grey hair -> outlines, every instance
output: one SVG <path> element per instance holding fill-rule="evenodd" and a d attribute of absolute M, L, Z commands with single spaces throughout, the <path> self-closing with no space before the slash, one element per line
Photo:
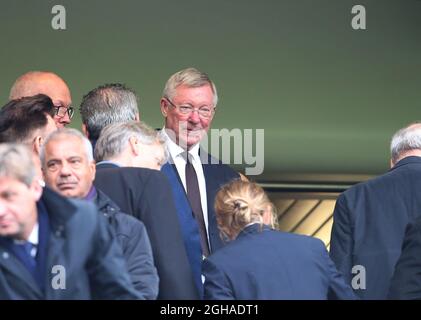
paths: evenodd
<path fill-rule="evenodd" d="M 95 146 L 95 150 L 94 155 L 97 162 L 110 159 L 122 153 L 127 146 L 131 137 L 134 136 L 143 144 L 150 145 L 157 142 L 164 146 L 164 140 L 156 131 L 144 123 L 143 122 L 129 121 L 131 122 L 112 124 L 104 128 Z"/>
<path fill-rule="evenodd" d="M 5 177 L 9 177 L 14 178 L 18 180 L 28 186 L 30 186 L 33 180 L 36 175 L 35 165 L 33 160 L 33 156 L 28 147 L 21 144 L 3 143 L 0 146 L 0 176 Z"/>
<path fill-rule="evenodd" d="M 84 145 L 85 149 L 85 153 L 87 157 L 88 161 L 93 161 L 93 149 L 91 144 L 89 140 L 79 131 L 75 129 L 71 128 L 62 128 L 58 130 L 51 133 L 46 139 L 42 146 L 40 154 L 41 164 L 42 162 L 42 167 L 45 167 L 45 152 L 47 144 L 51 141 L 56 140 L 57 140 L 63 136 L 65 136 L 69 137 L 69 136 L 78 138 Z"/>
<path fill-rule="evenodd" d="M 139 115 L 138 104 L 138 98 L 135 92 L 122 84 L 105 84 L 94 89 L 84 96 L 79 109 L 81 114 L 83 124 L 85 124 L 91 141 L 98 139 L 103 128 L 110 124 L 119 123 L 136 120 Z"/>
<path fill-rule="evenodd" d="M 216 107 L 218 101 L 218 97 L 216 87 L 207 74 L 198 70 L 194 68 L 188 68 L 180 71 L 172 75 L 168 80 L 164 88 L 163 93 L 163 97 L 173 99 L 175 95 L 176 88 L 182 85 L 192 88 L 203 87 L 201 86 L 210 85 L 213 92 L 213 106 Z"/>
<path fill-rule="evenodd" d="M 402 155 L 406 152 L 413 150 L 421 150 L 421 122 L 417 121 L 401 129 L 394 134 L 391 141 L 391 158 L 393 163 L 396 163 Z"/>

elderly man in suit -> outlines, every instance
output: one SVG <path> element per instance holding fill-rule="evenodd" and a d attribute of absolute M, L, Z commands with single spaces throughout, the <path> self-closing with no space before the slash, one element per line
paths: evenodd
<path fill-rule="evenodd" d="M 374 179 L 355 185 L 339 196 L 334 211 L 334 220 L 331 238 L 330 256 L 349 283 L 354 284 L 353 288 L 357 295 L 364 299 L 386 299 L 394 267 L 400 255 L 406 225 L 421 214 L 421 123 L 414 123 L 396 132 L 391 140 L 391 169 L 386 173 Z M 354 282 L 352 277 L 356 277 Z"/>
<path fill-rule="evenodd" d="M 117 162 L 115 157 L 110 161 L 98 165 L 94 184 L 111 198 L 122 210 L 143 222 L 148 232 L 159 277 L 159 292 L 158 299 L 196 299 L 200 296 L 193 280 L 192 272 L 185 249 L 171 189 L 167 178 L 162 172 L 145 168 L 135 167 L 126 167 L 129 163 Z M 126 123 L 139 120 L 139 114 L 136 93 L 121 84 L 107 84 L 94 89 L 84 96 L 80 108 L 83 125 L 83 130 L 94 146 L 105 127 L 112 124 Z M 129 140 L 108 146 L 116 149 L 108 153 L 117 154 L 121 147 L 130 146 Z M 137 137 L 135 133 L 133 143 L 135 152 L 129 153 L 132 157 L 140 150 L 136 144 Z M 129 165 L 139 164 L 138 159 Z"/>
<path fill-rule="evenodd" d="M 200 149 L 200 142 L 205 136 L 211 125 L 215 114 L 218 98 L 216 87 L 207 74 L 194 68 L 187 68 L 172 75 L 168 80 L 165 86 L 160 103 L 162 113 L 165 119 L 165 125 L 161 133 L 166 142 L 170 160 L 161 169 L 169 178 L 176 200 L 177 210 L 181 224 L 184 240 L 187 245 L 190 262 L 192 266 L 198 288 L 202 292 L 201 267 L 202 257 L 206 257 L 211 253 L 224 245 L 219 235 L 213 206 L 216 193 L 220 186 L 239 177 L 238 173 Z"/>
<path fill-rule="evenodd" d="M 47 188 L 43 190 L 38 181 L 32 155 L 25 146 L 13 144 L 0 144 L 0 299 L 132 299 L 141 297 L 133 287 L 120 249 L 107 222 L 98 212 L 94 205 L 87 202 L 66 199 Z"/>

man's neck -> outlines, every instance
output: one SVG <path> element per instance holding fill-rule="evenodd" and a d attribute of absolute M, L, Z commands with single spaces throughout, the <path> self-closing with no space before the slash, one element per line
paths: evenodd
<path fill-rule="evenodd" d="M 421 157 L 421 150 L 415 149 L 417 150 L 411 150 L 407 151 L 400 155 L 400 157 L 393 163 L 391 167 L 394 167 L 397 163 L 405 158 L 412 156 L 414 156 Z"/>

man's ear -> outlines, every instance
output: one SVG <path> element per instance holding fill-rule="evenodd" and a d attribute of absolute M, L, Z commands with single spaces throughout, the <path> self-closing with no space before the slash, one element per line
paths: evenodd
<path fill-rule="evenodd" d="M 85 136 L 89 139 L 89 133 L 85 124 L 83 122 L 82 125 L 82 131 Z"/>
<path fill-rule="evenodd" d="M 390 168 L 393 168 L 395 164 L 394 163 L 392 159 L 390 159 Z"/>
<path fill-rule="evenodd" d="M 89 164 L 92 176 L 92 182 L 94 181 L 96 173 L 96 165 L 95 161 L 91 161 L 90 164 Z"/>
<path fill-rule="evenodd" d="M 39 156 L 41 151 L 41 149 L 43 142 L 43 138 L 40 136 L 36 136 L 33 141 L 33 146 L 32 144 L 33 151 L 35 154 Z"/>
<path fill-rule="evenodd" d="M 42 195 L 43 189 L 39 180 L 38 181 L 39 177 L 36 176 L 33 180 L 30 187 L 31 193 L 35 202 L 36 202 L 40 199 Z"/>
<path fill-rule="evenodd" d="M 135 116 L 135 122 L 140 122 L 140 115 L 138 112 Z"/>
<path fill-rule="evenodd" d="M 160 104 L 161 108 L 161 112 L 165 118 L 167 116 L 168 106 L 166 99 L 162 98 L 161 97 Z"/>
<path fill-rule="evenodd" d="M 135 156 L 138 156 L 140 152 L 140 144 L 137 138 L 133 136 L 132 135 L 129 139 L 128 143 L 131 151 Z"/>

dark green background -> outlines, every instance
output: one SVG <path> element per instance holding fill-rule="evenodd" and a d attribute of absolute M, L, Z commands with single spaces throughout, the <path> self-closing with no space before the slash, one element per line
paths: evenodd
<path fill-rule="evenodd" d="M 75 1 L 42 1 L 2 0 L 0 11 L 0 37 L 2 44 L 0 55 L 0 100 L 6 103 L 9 89 L 16 77 L 29 70 L 51 70 L 62 76 L 69 83 L 75 107 L 79 105 L 82 95 L 101 83 L 122 82 L 136 90 L 141 98 L 141 119 L 155 127 L 163 126 L 158 101 L 164 84 L 171 73 L 192 65 L 209 73 L 218 87 L 220 100 L 214 124 L 214 128 L 265 128 L 265 170 L 261 180 L 335 180 L 358 179 L 363 175 L 378 174 L 387 169 L 389 141 L 393 132 L 410 122 L 421 118 L 421 1 L 413 0 L 350 1 L 346 0 L 233 0 Z M 56 31 L 51 28 L 51 9 L 54 4 L 63 4 L 67 10 L 67 31 Z M 351 9 L 354 4 L 363 4 L 367 10 L 367 31 L 356 31 L 351 28 Z M 73 125 L 80 128 L 80 119 L 78 114 Z"/>

